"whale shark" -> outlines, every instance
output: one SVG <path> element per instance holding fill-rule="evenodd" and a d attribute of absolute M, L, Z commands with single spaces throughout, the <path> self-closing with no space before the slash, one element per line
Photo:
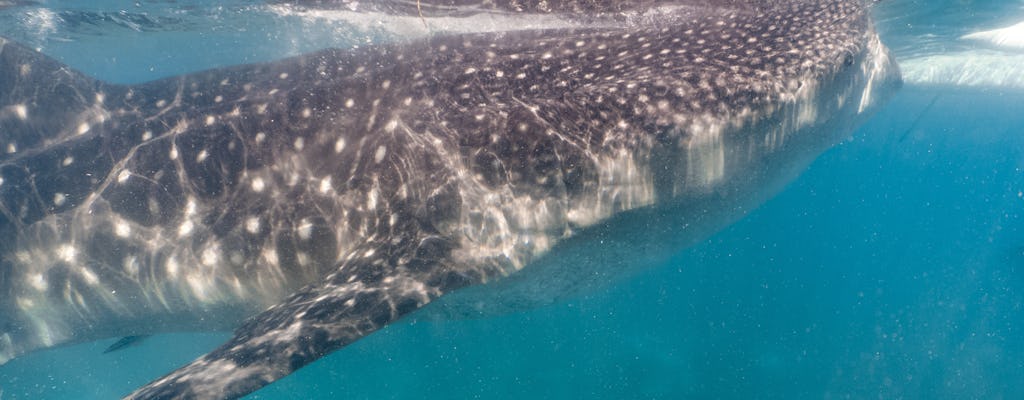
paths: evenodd
<path fill-rule="evenodd" d="M 900 73 L 873 29 L 868 3 L 860 0 L 564 1 L 459 1 L 375 2 L 379 11 L 412 13 L 423 4 L 430 12 L 552 14 L 600 23 L 538 29 L 432 35 L 408 41 L 320 51 L 266 63 L 232 66 L 129 85 L 100 82 L 32 49 L 0 38 L 0 362 L 57 345 L 123 337 L 112 349 L 150 335 L 175 331 L 234 331 L 233 337 L 212 351 L 125 396 L 131 399 L 228 399 L 242 397 L 326 355 L 403 318 L 489 315 L 543 305 L 617 281 L 715 233 L 777 193 L 824 151 L 847 138 L 900 84 Z M 645 18 L 619 16 L 648 10 Z"/>

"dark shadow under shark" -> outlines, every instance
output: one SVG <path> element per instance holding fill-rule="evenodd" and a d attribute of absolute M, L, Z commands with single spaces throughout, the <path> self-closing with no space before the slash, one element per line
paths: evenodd
<path fill-rule="evenodd" d="M 641 11 L 651 6 L 652 17 L 582 28 L 435 36 L 416 41 L 344 50 L 331 49 L 270 63 L 223 68 L 131 86 L 100 83 L 36 52 L 0 38 L 0 363 L 33 350 L 69 343 L 183 330 L 234 330 L 234 337 L 213 351 L 128 395 L 131 399 L 238 398 L 441 298 L 428 312 L 461 315 L 530 307 L 603 284 L 704 238 L 750 211 L 797 175 L 817 155 L 846 136 L 899 84 L 898 72 L 874 32 L 863 1 L 730 1 L 718 2 L 540 2 L 518 13 L 620 12 L 624 4 Z"/>

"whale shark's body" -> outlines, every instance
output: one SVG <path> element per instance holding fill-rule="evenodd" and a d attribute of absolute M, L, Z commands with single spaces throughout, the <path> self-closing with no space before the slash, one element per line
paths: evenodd
<path fill-rule="evenodd" d="M 898 73 L 876 37 L 862 1 L 731 1 L 631 2 L 631 10 L 658 3 L 659 17 L 599 27 L 435 36 L 418 41 L 345 50 L 327 50 L 275 62 L 218 69 L 126 87 L 95 81 L 35 52 L 0 38 L 0 363 L 30 351 L 66 343 L 173 331 L 234 329 L 236 335 L 220 347 L 128 396 L 137 399 L 235 398 L 255 390 L 438 299 L 431 310 L 443 314 L 489 312 L 534 305 L 606 282 L 703 238 L 749 211 L 784 185 L 825 149 L 844 138 L 898 84 Z M 486 3 L 511 12 L 619 12 L 621 2 Z"/>

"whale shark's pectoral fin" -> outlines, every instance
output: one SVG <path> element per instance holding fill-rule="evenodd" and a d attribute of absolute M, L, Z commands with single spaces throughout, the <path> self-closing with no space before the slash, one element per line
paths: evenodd
<path fill-rule="evenodd" d="M 466 283 L 458 272 L 436 257 L 423 257 L 422 246 L 395 246 L 390 243 L 362 246 L 332 274 L 319 284 L 308 286 L 254 317 L 237 329 L 234 337 L 219 347 L 185 366 L 133 392 L 127 399 L 234 399 L 256 390 L 335 350 L 345 346 L 421 307 L 444 292 Z M 404 258 L 409 261 L 394 267 L 395 261 Z M 424 243 L 422 238 L 412 238 L 411 243 Z"/>
<path fill-rule="evenodd" d="M 105 354 L 120 350 L 128 347 L 135 346 L 139 344 L 152 335 L 133 335 L 131 336 L 126 336 L 121 338 L 114 343 L 107 347 L 103 352 Z"/>

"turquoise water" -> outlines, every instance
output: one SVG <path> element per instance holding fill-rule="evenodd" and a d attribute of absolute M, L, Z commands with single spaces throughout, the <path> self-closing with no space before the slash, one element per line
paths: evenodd
<path fill-rule="evenodd" d="M 797 181 L 748 217 L 693 248 L 682 251 L 671 262 L 601 292 L 550 307 L 496 318 L 394 325 L 333 354 L 248 397 L 255 399 L 579 398 L 598 399 L 719 399 L 867 398 L 1024 399 L 1024 89 L 909 85 L 849 140 L 824 154 Z M 113 340 L 35 353 L 0 366 L 0 399 L 102 399 L 118 397 L 218 345 L 226 334 L 177 334 L 156 336 L 138 346 L 110 354 L 100 354 Z M 192 53 L 201 60 L 172 65 L 183 53 L 159 58 L 138 54 L 111 63 L 108 56 L 88 57 L 68 43 L 86 42 L 99 53 L 115 53 L 105 41 L 129 40 L 78 33 L 74 42 L 42 41 L 35 43 L 85 71 L 113 80 L 132 81 L 230 62 L 233 57 L 260 59 L 271 56 L 248 48 Z M 188 47 L 178 40 L 156 49 L 143 44 L 161 42 L 140 31 L 138 53 Z M 301 51 L 316 41 L 310 36 L 309 43 L 286 40 L 290 51 Z M 908 16 L 892 20 L 918 25 L 928 22 L 925 16 Z M 181 40 L 184 28 L 151 34 Z M 159 67 L 139 73 L 134 67 L 148 63 Z M 228 43 L 243 36 L 226 34 L 217 37 Z M 194 27 L 196 12 L 180 24 Z M 899 35 L 898 27 L 888 26 L 888 35 Z"/>

